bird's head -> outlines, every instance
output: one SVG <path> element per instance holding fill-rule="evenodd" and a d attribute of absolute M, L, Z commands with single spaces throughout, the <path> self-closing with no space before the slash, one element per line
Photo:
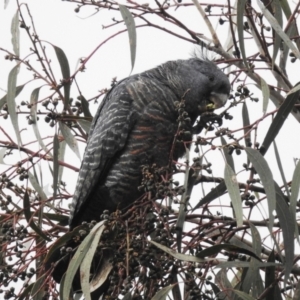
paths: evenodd
<path fill-rule="evenodd" d="M 230 83 L 227 77 L 213 62 L 196 58 L 191 58 L 193 59 L 179 61 L 175 73 L 175 84 L 178 83 L 177 87 L 180 87 L 181 94 L 187 91 L 184 97 L 187 111 L 195 116 L 207 111 L 211 111 L 224 106 L 229 96 L 231 88 Z"/>

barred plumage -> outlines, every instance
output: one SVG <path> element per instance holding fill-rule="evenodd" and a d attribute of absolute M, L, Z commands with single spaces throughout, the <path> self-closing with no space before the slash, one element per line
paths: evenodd
<path fill-rule="evenodd" d="M 230 91 L 230 85 L 226 76 L 211 62 L 193 58 L 188 60 L 171 61 L 151 70 L 126 78 L 115 85 L 108 93 L 101 104 L 94 118 L 78 179 L 71 210 L 70 223 L 71 228 L 78 225 L 83 221 L 99 220 L 101 213 L 107 209 L 112 211 L 119 207 L 123 207 L 135 201 L 141 194 L 137 189 L 141 180 L 141 165 L 156 163 L 160 167 L 168 164 L 171 147 L 178 126 L 177 119 L 178 115 L 174 102 L 180 101 L 185 92 L 185 108 L 189 115 L 193 124 L 200 113 L 199 107 L 205 105 L 213 93 L 215 105 L 219 107 L 225 103 Z M 183 148 L 174 151 L 174 160 L 182 155 Z"/>
<path fill-rule="evenodd" d="M 196 58 L 187 60 L 172 61 L 140 74 L 131 76 L 117 83 L 107 94 L 100 105 L 92 123 L 87 145 L 79 174 L 70 214 L 70 230 L 85 221 L 100 220 L 100 216 L 104 210 L 114 211 L 118 208 L 123 208 L 137 199 L 143 193 L 137 189 L 141 182 L 142 174 L 141 166 L 155 164 L 159 167 L 167 166 L 170 159 L 170 154 L 175 135 L 178 129 L 178 113 L 175 102 L 181 100 L 184 95 L 185 109 L 190 119 L 190 130 L 206 105 L 212 102 L 218 108 L 225 104 L 230 92 L 230 83 L 225 75 L 214 63 Z M 59 283 L 68 265 L 68 258 L 60 260 L 53 273 L 54 279 Z M 172 159 L 177 160 L 184 152 L 184 146 L 175 146 Z M 78 275 L 73 283 L 75 290 L 80 288 Z M 103 291 L 99 290 L 92 298 L 98 299 Z M 74 247 L 71 241 L 69 246 Z"/>

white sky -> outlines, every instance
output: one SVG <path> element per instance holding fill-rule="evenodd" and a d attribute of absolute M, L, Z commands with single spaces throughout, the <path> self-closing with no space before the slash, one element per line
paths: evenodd
<path fill-rule="evenodd" d="M 124 23 L 103 31 L 102 26 L 111 24 L 112 16 L 121 21 L 121 16 L 119 12 L 100 11 L 97 15 L 91 16 L 95 10 L 91 7 L 84 7 L 77 15 L 74 11 L 76 5 L 68 2 L 57 0 L 32 0 L 23 2 L 28 4 L 33 17 L 36 29 L 41 40 L 47 41 L 63 49 L 68 58 L 72 74 L 76 69 L 79 58 L 88 56 L 95 47 L 105 40 L 108 36 L 125 28 Z M 87 70 L 76 77 L 82 92 L 87 99 L 97 94 L 97 91 L 110 86 L 111 79 L 116 76 L 121 79 L 129 75 L 131 69 L 128 36 L 125 31 L 102 46 L 87 64 Z M 137 33 L 137 57 L 133 73 L 137 73 L 155 66 L 168 60 L 189 58 L 194 49 L 192 44 L 152 28 L 138 28 Z M 280 151 L 283 164 L 288 171 L 287 180 L 291 179 L 294 166 L 293 157 L 299 157 L 300 135 L 295 133 L 295 129 L 299 124 L 290 116 L 276 139 Z M 0 8 L 0 47 L 12 51 L 10 28 L 11 20 L 16 11 L 16 2 L 11 0 L 6 10 Z M 197 32 L 203 33 L 210 37 L 204 24 L 198 12 L 194 7 L 169 11 Z M 5 94 L 8 73 L 15 63 L 4 59 L 5 53 L 1 52 L 0 61 L 0 98 Z M 234 129 L 242 127 L 241 112 L 241 105 L 231 110 L 234 117 L 234 121 L 224 123 L 224 127 Z M 250 120 L 252 122 L 262 116 L 262 102 L 258 104 L 249 104 Z M 29 100 L 30 94 L 34 88 L 43 84 L 34 82 L 28 85 L 17 99 L 17 104 L 24 100 Z M 29 53 L 30 44 L 24 30 L 20 29 L 21 35 L 21 58 Z M 281 181 L 273 156 L 273 149 L 270 149 L 266 157 L 272 167 L 276 179 L 280 185 Z M 61 78 L 60 72 L 52 46 L 47 45 L 47 50 L 52 60 L 57 79 Z M 217 27 L 221 41 L 225 41 L 227 37 L 227 31 L 219 26 L 217 17 L 212 20 Z M 32 76 L 22 67 L 18 79 L 18 85 L 25 82 Z M 74 164 L 79 167 L 81 163 L 70 150 L 66 159 L 67 163 Z M 293 74 L 293 83 L 298 81 L 298 61 L 288 71 Z M 217 157 L 212 150 L 207 156 L 211 163 L 222 159 L 221 153 Z M 270 123 L 270 118 L 258 133 L 260 143 Z M 72 194 L 75 185 L 77 173 L 67 173 L 74 179 L 69 184 L 69 190 Z M 41 130 L 47 136 L 49 126 L 42 119 L 39 124 Z M 30 129 L 21 134 L 30 140 L 35 139 Z M 219 168 L 213 168 L 215 176 L 223 176 L 223 166 Z M 10 127 L 9 120 L 0 119 L 0 124 L 6 128 Z M 73 83 L 71 94 L 73 98 L 77 97 L 78 93 Z M 237 160 L 241 163 L 236 167 L 237 172 L 241 169 L 244 158 Z M 41 90 L 41 96 L 49 94 L 47 88 Z M 94 115 L 97 105 L 91 105 L 90 110 Z M 220 13 L 222 9 L 213 7 L 213 13 Z M 256 51 L 256 47 L 249 47 L 246 52 Z M 272 79 L 269 75 L 265 79 L 268 83 L 272 83 Z M 221 1 L 207 1 L 207 3 L 225 3 Z M 275 109 L 270 100 L 269 111 Z M 160 26 L 167 26 L 167 23 L 160 20 Z M 261 92 L 255 92 L 257 97 L 262 98 Z M 25 118 L 20 117 L 21 128 Z M 4 138 L 0 132 L 0 140 Z M 83 154 L 83 146 L 80 153 Z M 150 4 L 155 2 L 149 0 Z M 14 138 L 14 133 L 10 132 Z"/>
<path fill-rule="evenodd" d="M 85 7 L 77 14 L 73 11 L 77 6 L 71 3 L 58 0 L 30 0 L 22 3 L 28 3 L 30 11 L 34 19 L 36 29 L 41 40 L 47 41 L 63 49 L 69 60 L 71 74 L 76 70 L 79 58 L 87 56 L 102 42 L 112 34 L 125 28 L 124 23 L 103 31 L 102 26 L 111 24 L 113 16 L 118 20 L 122 20 L 119 12 L 100 11 L 97 15 L 88 17 L 94 13 L 94 8 Z M 98 51 L 86 65 L 87 70 L 76 77 L 83 95 L 88 99 L 96 94 L 101 89 L 110 87 L 111 79 L 116 76 L 118 80 L 128 76 L 131 70 L 129 46 L 127 31 L 110 40 L 102 47 Z M 156 66 L 168 60 L 182 59 L 189 58 L 194 50 L 194 45 L 153 28 L 139 28 L 137 32 L 137 55 L 133 73 L 137 73 Z M 16 2 L 11 0 L 6 10 L 0 8 L 0 47 L 12 51 L 10 28 L 11 20 L 16 11 Z M 199 14 L 195 9 L 190 8 L 179 11 L 179 17 L 200 32 L 206 30 L 199 18 Z M 14 62 L 2 59 L 6 54 L 1 52 L 0 69 L 0 97 L 4 96 L 7 85 L 7 78 L 9 71 L 14 67 Z M 20 51 L 22 57 L 28 54 L 31 46 L 24 30 L 20 29 L 21 36 Z M 27 101 L 33 89 L 43 84 L 35 82 L 27 86 L 16 100 L 18 104 L 23 100 Z M 49 55 L 52 60 L 58 81 L 62 77 L 51 45 L 46 45 Z M 33 76 L 22 66 L 18 79 L 18 85 L 28 81 Z M 71 163 L 80 166 L 80 162 L 71 152 L 69 157 Z M 39 124 L 40 129 L 47 131 L 49 127 L 43 120 Z M 71 90 L 71 97 L 76 98 L 78 93 L 74 84 Z M 41 90 L 41 97 L 48 94 L 47 88 Z M 91 104 L 90 111 L 94 114 L 97 106 Z M 31 141 L 32 132 L 22 132 L 23 137 L 28 133 Z M 168 25 L 160 21 L 162 27 Z M 25 121 L 21 116 L 20 124 Z M 215 11 L 220 12 L 219 8 Z M 83 154 L 83 148 L 80 153 Z"/>
<path fill-rule="evenodd" d="M 57 0 L 27 0 L 22 3 L 28 3 L 40 39 L 47 41 L 63 49 L 68 58 L 72 74 L 75 71 L 79 58 L 88 56 L 94 48 L 112 34 L 125 28 L 124 24 L 105 30 L 101 26 L 111 24 L 112 16 L 121 21 L 121 16 L 119 12 L 100 11 L 97 15 L 87 17 L 94 13 L 94 7 L 84 7 L 77 15 L 74 11 L 76 5 L 68 2 Z M 109 88 L 111 79 L 116 76 L 118 80 L 128 76 L 131 69 L 128 36 L 126 32 L 109 41 L 102 47 L 98 51 L 88 63 L 86 72 L 80 74 L 76 78 L 83 94 L 87 99 L 95 95 L 103 88 Z M 152 28 L 139 28 L 137 32 L 137 56 L 133 73 L 138 73 L 169 60 L 189 58 L 195 47 L 189 43 Z M 290 116 L 276 139 L 284 168 L 288 172 L 286 176 L 288 181 L 291 179 L 294 166 L 293 157 L 300 157 L 300 134 L 298 134 L 299 123 L 294 118 Z M 16 2 L 11 0 L 5 11 L 2 4 L 0 8 L 0 47 L 12 51 L 10 28 L 11 20 L 16 11 Z M 209 35 L 199 14 L 195 8 L 185 8 L 177 11 L 181 20 L 196 31 Z M 5 53 L 0 51 L 0 98 L 5 94 L 8 73 L 13 67 L 15 63 L 4 59 Z M 241 112 L 241 105 L 230 112 L 234 115 L 234 121 L 224 123 L 224 127 L 234 129 L 242 127 Z M 216 176 L 223 176 L 224 168 L 221 153 L 216 159 L 216 153 L 212 151 L 208 154 L 208 159 L 213 163 L 220 164 L 220 168 L 212 167 Z M 282 182 L 278 172 L 271 147 L 266 157 L 273 171 L 277 181 L 281 186 Z M 21 58 L 29 53 L 30 44 L 24 30 L 20 29 L 21 35 Z M 17 104 L 22 100 L 29 100 L 31 91 L 42 83 L 32 83 L 25 88 L 17 99 Z M 250 105 L 250 122 L 263 116 L 261 103 L 254 105 Z M 67 172 L 67 179 L 69 190 L 72 194 L 75 187 L 77 174 L 73 172 Z M 294 83 L 299 82 L 299 61 L 289 67 Z M 72 152 L 68 151 L 66 162 L 80 167 L 80 162 Z M 47 48 L 56 68 L 57 79 L 61 78 L 60 71 L 53 51 L 49 44 Z M 28 81 L 28 72 L 22 67 L 18 80 L 18 85 Z M 43 133 L 48 134 L 48 125 L 42 120 L 39 125 Z M 245 157 L 237 159 L 240 164 L 235 166 L 237 171 L 242 170 L 242 165 L 245 161 Z M 9 120 L 4 121 L 1 117 L 0 125 L 9 130 L 10 125 Z M 224 42 L 227 37 L 227 30 L 221 30 L 220 39 Z M 71 90 L 71 96 L 75 98 L 79 95 L 74 84 Z M 30 140 L 35 139 L 32 132 L 27 132 L 23 135 Z M 228 1 L 207 0 L 206 3 L 223 3 Z M 267 127 L 259 132 L 261 143 Z M 91 113 L 95 113 L 97 105 L 90 105 Z M 270 100 L 269 111 L 275 109 Z M 155 1 L 136 1 L 140 3 L 152 3 Z M 271 77 L 264 78 L 269 83 L 273 81 Z M 261 93 L 256 91 L 256 96 L 262 99 Z M 5 139 L 0 131 L 0 141 Z M 47 88 L 41 93 L 47 96 Z M 220 8 L 214 8 L 215 12 L 220 12 Z M 167 26 L 164 22 L 160 21 L 161 26 Z M 252 48 L 247 48 L 247 52 L 251 52 Z M 266 125 L 271 124 L 268 118 Z M 14 140 L 14 133 L 10 131 Z M 83 154 L 83 145 L 80 152 Z M 20 123 L 22 129 L 22 117 Z"/>

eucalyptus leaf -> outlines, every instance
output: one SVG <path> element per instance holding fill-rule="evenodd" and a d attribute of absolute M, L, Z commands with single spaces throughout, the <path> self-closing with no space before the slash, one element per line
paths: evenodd
<path fill-rule="evenodd" d="M 300 185 L 300 162 L 298 159 L 298 162 L 294 171 L 292 179 L 291 188 L 290 204 L 289 209 L 291 213 L 291 216 L 294 220 L 295 224 L 295 233 L 299 244 L 299 231 L 296 219 L 296 214 L 297 202 L 299 197 Z"/>
<path fill-rule="evenodd" d="M 239 299 L 248 300 L 254 300 L 257 298 L 254 298 L 248 294 L 244 292 L 237 290 L 233 289 L 232 291 L 240 297 Z"/>
<path fill-rule="evenodd" d="M 201 258 L 195 257 L 197 256 L 188 255 L 177 252 L 176 251 L 158 243 L 154 241 L 149 241 L 158 248 L 169 254 L 175 258 L 183 261 L 198 262 L 204 262 L 208 260 L 206 260 Z"/>
<path fill-rule="evenodd" d="M 49 150 L 44 143 L 44 141 L 42 140 L 38 126 L 37 113 L 37 105 L 39 94 L 40 88 L 42 87 L 37 87 L 39 88 L 34 89 L 31 94 L 30 101 L 31 106 L 30 111 L 31 117 L 33 122 L 32 126 L 35 136 L 36 137 L 38 142 L 41 147 L 47 154 L 47 155 L 52 156 L 52 155 Z"/>
<path fill-rule="evenodd" d="M 94 235 L 93 239 L 91 243 L 89 251 L 86 254 L 80 266 L 80 275 L 82 291 L 84 295 L 86 300 L 91 300 L 90 289 L 89 281 L 90 277 L 90 270 L 93 258 L 99 242 L 99 240 L 105 227 L 104 223 L 106 221 L 102 221 L 95 226 Z"/>
<path fill-rule="evenodd" d="M 247 128 L 250 124 L 250 122 L 248 110 L 246 103 L 244 101 L 242 108 L 242 117 L 243 121 L 244 133 L 245 146 L 248 147 L 251 145 L 251 133 L 248 133 L 249 129 Z"/>
<path fill-rule="evenodd" d="M 6 105 L 7 101 L 7 94 L 1 98 L 0 101 L 0 110 L 1 110 L 5 103 Z M 16 98 L 23 89 L 25 85 L 25 84 L 23 85 L 17 86 L 15 92 L 15 96 Z"/>
<path fill-rule="evenodd" d="M 77 141 L 69 128 L 64 123 L 60 122 L 59 123 L 59 127 L 66 142 L 70 148 L 77 156 L 80 160 L 80 156 L 79 149 Z"/>
<path fill-rule="evenodd" d="M 275 211 L 276 205 L 276 196 L 274 182 L 272 173 L 268 164 L 262 155 L 257 150 L 250 148 L 245 148 L 248 157 L 256 171 L 259 175 L 262 182 L 262 184 L 265 189 L 266 194 L 268 202 L 269 216 L 269 229 L 271 232 L 273 227 L 274 221 L 274 217 L 273 212 Z"/>
<path fill-rule="evenodd" d="M 6 153 L 7 149 L 6 148 L 2 148 L 1 150 L 0 148 L 0 164 L 8 165 L 4 162 L 4 157 Z"/>
<path fill-rule="evenodd" d="M 131 65 L 132 67 L 131 71 L 133 70 L 135 62 L 136 54 L 136 30 L 134 18 L 133 19 L 132 15 L 127 7 L 123 5 L 119 4 L 119 9 L 128 31 L 129 40 L 131 56 Z"/>
<path fill-rule="evenodd" d="M 67 57 L 62 49 L 54 45 L 52 45 L 55 51 L 61 70 L 63 78 L 62 80 L 62 84 L 64 88 L 64 107 L 65 109 L 68 107 L 70 98 L 70 89 L 71 85 L 70 76 L 70 70 L 69 63 Z"/>
<path fill-rule="evenodd" d="M 278 22 L 272 15 L 269 11 L 263 4 L 260 0 L 257 0 L 257 3 L 261 10 L 264 15 L 269 22 L 272 27 L 281 38 L 284 42 L 294 54 L 299 60 L 300 58 L 300 53 L 299 51 L 293 43 L 288 36 L 283 30 Z"/>
<path fill-rule="evenodd" d="M 272 4 L 273 4 L 274 12 L 274 16 L 276 20 L 277 20 L 280 27 L 282 28 L 283 24 L 282 14 L 282 10 L 280 5 L 280 1 L 278 0 L 274 0 Z M 273 53 L 272 62 L 272 66 L 274 66 L 277 55 L 280 47 L 281 41 L 281 39 L 279 35 L 275 31 L 274 42 Z"/>
<path fill-rule="evenodd" d="M 18 117 L 16 110 L 16 104 L 15 100 L 16 94 L 16 89 L 17 77 L 20 67 L 18 63 L 10 72 L 8 78 L 7 93 L 6 97 L 9 115 L 17 138 L 18 144 L 18 146 L 21 146 L 22 142 L 19 128 Z"/>
<path fill-rule="evenodd" d="M 277 183 L 275 183 L 276 193 L 276 210 L 279 220 L 282 231 L 285 253 L 285 268 L 284 272 L 285 274 L 284 281 L 284 285 L 286 285 L 294 263 L 294 230 L 295 226 L 294 219 L 296 219 L 292 216 L 283 194 Z"/>
<path fill-rule="evenodd" d="M 14 52 L 17 57 L 21 56 L 20 55 L 20 38 L 19 21 L 19 10 L 17 10 L 12 20 L 11 27 L 11 31 L 12 39 L 11 39 L 13 47 Z"/>
<path fill-rule="evenodd" d="M 202 206 L 211 202 L 217 198 L 222 196 L 225 192 L 226 190 L 226 186 L 225 181 L 223 181 L 213 189 L 199 201 L 196 205 L 193 210 L 194 211 L 198 208 Z"/>
<path fill-rule="evenodd" d="M 59 141 L 57 135 L 58 134 L 55 134 L 53 140 L 53 197 L 55 198 L 57 193 L 58 183 L 59 165 L 58 161 L 59 149 Z"/>
<path fill-rule="evenodd" d="M 235 171 L 234 162 L 232 155 L 230 155 L 228 150 L 227 143 L 223 136 L 221 136 L 221 142 L 223 147 L 222 148 L 223 153 L 225 157 L 226 161 L 233 171 Z"/>
<path fill-rule="evenodd" d="M 245 42 L 244 35 L 244 24 L 243 20 L 245 7 L 247 0 L 239 0 L 237 4 L 237 26 L 239 41 L 240 49 L 242 56 L 243 61 L 246 67 L 249 69 L 249 67 L 246 55 L 245 47 L 244 40 Z"/>
<path fill-rule="evenodd" d="M 266 113 L 269 101 L 270 95 L 269 87 L 265 80 L 261 77 L 261 88 L 263 96 L 263 111 L 264 115 Z"/>
<path fill-rule="evenodd" d="M 38 235 L 39 236 L 43 238 L 44 240 L 51 241 L 51 239 L 43 232 L 41 228 L 37 226 L 33 220 L 32 215 L 30 209 L 30 205 L 29 196 L 27 192 L 25 192 L 23 200 L 23 205 L 25 218 L 28 223 L 28 224 Z"/>
<path fill-rule="evenodd" d="M 239 185 L 237 181 L 236 175 L 233 171 L 228 163 L 226 163 L 224 173 L 224 178 L 227 189 L 232 203 L 237 223 L 237 226 L 240 227 L 243 225 L 243 216 L 242 205 L 242 201 L 240 193 Z"/>
<path fill-rule="evenodd" d="M 79 245 L 77 250 L 71 260 L 68 267 L 65 278 L 64 279 L 64 286 L 62 290 L 60 295 L 62 299 L 68 299 L 72 286 L 73 280 L 78 269 L 85 257 L 89 250 L 94 238 L 97 231 L 98 231 L 99 227 L 103 226 L 103 222 L 100 222 L 95 225 L 89 234 L 85 238 L 80 245 Z"/>
<path fill-rule="evenodd" d="M 40 185 L 36 178 L 36 176 L 35 176 L 30 172 L 28 172 L 29 179 L 31 184 L 36 192 L 37 192 L 41 199 L 41 200 L 45 200 L 44 201 L 48 199 L 48 198 L 45 193 L 43 189 Z"/>
<path fill-rule="evenodd" d="M 261 152 L 263 156 L 267 151 L 269 147 L 276 137 L 288 116 L 294 107 L 294 105 L 297 101 L 299 96 L 300 84 L 298 84 L 288 93 L 286 98 L 279 108 L 277 113 L 270 126 L 260 149 L 260 153 Z"/>
<path fill-rule="evenodd" d="M 168 295 L 172 289 L 173 289 L 174 285 L 170 285 L 168 286 L 167 286 L 158 291 L 155 296 L 150 299 L 152 300 L 165 300 Z"/>

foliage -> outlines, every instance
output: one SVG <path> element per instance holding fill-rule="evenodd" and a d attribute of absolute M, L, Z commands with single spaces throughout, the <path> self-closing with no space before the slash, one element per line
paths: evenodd
<path fill-rule="evenodd" d="M 110 299 L 143 299 L 166 299 L 169 294 L 175 299 L 298 299 L 300 269 L 295 249 L 299 238 L 298 218 L 299 208 L 300 165 L 296 158 L 294 171 L 281 163 L 282 153 L 277 149 L 275 138 L 281 131 L 288 116 L 293 116 L 299 123 L 299 85 L 293 86 L 288 66 L 300 60 L 300 43 L 297 20 L 300 3 L 294 5 L 286 0 L 262 1 L 227 1 L 223 4 L 203 4 L 196 2 L 155 0 L 143 5 L 130 0 L 124 5 L 119 5 L 116 1 L 68 0 L 76 5 L 75 13 L 96 8 L 97 13 L 113 11 L 117 16 L 106 28 L 115 28 L 116 32 L 98 45 L 86 58 L 82 59 L 76 71 L 71 74 L 67 54 L 58 46 L 42 40 L 38 34 L 28 5 L 18 3 L 18 10 L 12 21 L 12 34 L 13 52 L 0 48 L 12 65 L 8 78 L 7 94 L 0 99 L 1 132 L 3 137 L 0 141 L 0 200 L 1 254 L 0 287 L 5 299 L 59 299 L 59 292 L 67 297 L 75 271 L 80 267 L 83 277 L 83 290 L 89 300 L 88 277 L 93 255 L 109 252 L 109 260 L 103 262 L 102 271 L 90 284 L 96 288 L 108 278 Z M 122 33 L 128 31 L 130 44 L 132 69 L 135 63 L 136 33 L 142 27 L 150 27 L 215 53 L 220 57 L 217 61 L 229 76 L 232 86 L 232 93 L 226 106 L 220 114 L 227 128 L 208 122 L 205 129 L 190 142 L 185 142 L 179 129 L 176 142 L 190 145 L 183 161 L 175 162 L 173 175 L 154 166 L 144 166 L 142 170 L 144 179 L 139 188 L 145 190 L 145 197 L 136 201 L 128 210 L 103 215 L 106 224 L 84 224 L 71 233 L 67 232 L 68 206 L 73 193 L 67 190 L 62 170 L 79 171 L 64 156 L 66 145 L 80 158 L 78 141 L 86 141 L 92 116 L 88 105 L 101 99 L 107 88 L 87 100 L 75 78 L 84 71 L 96 52 L 107 42 Z M 65 242 L 74 238 L 84 240 L 75 256 L 76 262 L 72 264 L 59 289 L 51 277 L 51 268 L 45 268 L 55 249 L 60 249 L 63 255 L 73 250 L 64 247 Z M 206 25 L 209 33 L 197 32 L 177 17 L 178 10 L 199 11 L 199 21 Z M 23 141 L 20 126 L 25 117 L 35 136 L 34 142 Z M 20 33 L 32 42 L 28 55 L 20 58 Z M 45 192 L 42 171 L 48 167 L 52 176 L 51 196 Z M 27 69 L 28 81 L 16 87 L 19 68 Z M 20 102 L 18 97 L 27 86 L 33 87 L 30 100 Z M 232 121 L 238 108 L 242 109 L 241 124 Z M 273 143 L 276 163 L 269 163 L 268 154 Z M 249 110 L 261 110 L 260 116 L 250 121 Z M 220 36 L 225 29 L 229 32 L 227 41 L 221 44 Z M 58 61 L 60 73 L 53 69 L 51 61 Z M 40 96 L 40 89 L 51 88 L 46 96 Z M 278 167 L 282 181 L 274 180 Z M 49 125 L 49 136 L 44 135 L 45 123 Z M 15 282 L 24 282 L 20 288 L 14 289 Z M 222 152 L 223 163 L 215 163 Z M 276 109 L 270 109 L 269 98 L 274 104 Z M 217 176 L 221 167 L 225 176 Z M 54 52 L 45 49 L 45 45 L 50 45 Z M 291 142 L 286 147 L 299 147 Z M 217 31 L 213 24 L 217 21 L 219 26 Z M 16 135 L 16 141 L 11 136 L 12 130 Z M 255 96 L 261 90 L 261 99 Z M 127 28 L 119 29 L 124 22 Z"/>

